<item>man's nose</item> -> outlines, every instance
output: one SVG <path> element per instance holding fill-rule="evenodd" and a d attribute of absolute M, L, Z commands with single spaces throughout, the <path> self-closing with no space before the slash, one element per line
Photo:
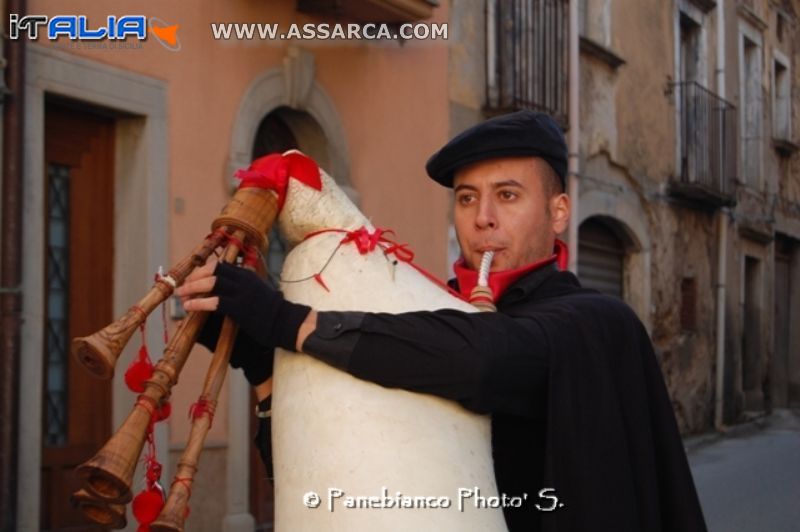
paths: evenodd
<path fill-rule="evenodd" d="M 479 207 L 475 222 L 476 227 L 480 229 L 485 229 L 489 228 L 494 229 L 497 225 L 497 221 L 494 203 L 486 198 L 482 198 L 480 201 Z"/>

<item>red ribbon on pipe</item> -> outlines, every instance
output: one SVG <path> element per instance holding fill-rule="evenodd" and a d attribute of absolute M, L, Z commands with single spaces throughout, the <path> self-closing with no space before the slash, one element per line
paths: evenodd
<path fill-rule="evenodd" d="M 274 190 L 277 194 L 279 208 L 283 207 L 289 180 L 292 178 L 316 190 L 321 190 L 322 186 L 320 171 L 318 166 L 314 160 L 300 153 L 289 153 L 285 155 L 276 153 L 264 156 L 253 161 L 248 169 L 240 169 L 235 173 L 235 177 L 241 180 L 240 188 L 255 187 Z"/>

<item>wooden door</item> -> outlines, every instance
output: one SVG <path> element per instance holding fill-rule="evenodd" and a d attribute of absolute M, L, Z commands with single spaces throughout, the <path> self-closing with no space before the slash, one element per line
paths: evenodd
<path fill-rule="evenodd" d="M 761 261 L 757 258 L 745 255 L 744 280 L 743 324 L 742 347 L 742 387 L 744 403 L 744 410 L 759 412 L 764 410 L 764 400 L 762 374 L 762 327 L 761 323 L 762 303 L 762 276 Z"/>
<path fill-rule="evenodd" d="M 789 241 L 780 238 L 776 240 L 774 279 L 775 283 L 774 296 L 775 301 L 773 322 L 774 332 L 774 355 L 770 363 L 770 406 L 774 408 L 785 408 L 789 405 L 788 396 L 788 384 L 790 373 L 789 361 L 790 353 L 790 316 L 791 293 L 790 270 L 791 262 Z"/>
<path fill-rule="evenodd" d="M 45 174 L 46 198 L 45 221 L 45 301 L 43 332 L 45 339 L 43 384 L 41 498 L 41 526 L 43 530 L 98 530 L 69 504 L 70 495 L 79 487 L 73 468 L 94 455 L 111 434 L 111 382 L 94 379 L 69 353 L 70 339 L 92 333 L 112 321 L 113 227 L 113 189 L 114 119 L 89 112 L 73 110 L 60 104 L 47 103 L 45 119 Z"/>

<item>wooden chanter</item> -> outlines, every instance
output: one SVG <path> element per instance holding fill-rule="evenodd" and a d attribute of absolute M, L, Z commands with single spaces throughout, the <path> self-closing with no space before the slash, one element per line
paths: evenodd
<path fill-rule="evenodd" d="M 98 453 L 75 470 L 84 488 L 73 496 L 73 500 L 91 520 L 115 528 L 124 527 L 124 510 L 121 519 L 116 518 L 118 509 L 132 500 L 133 476 L 156 410 L 168 397 L 207 318 L 208 312 L 189 312 L 168 344 L 128 417 Z M 97 377 L 111 378 L 121 351 L 134 332 L 144 321 L 147 315 L 170 295 L 196 267 L 201 266 L 217 247 L 225 246 L 220 260 L 233 264 L 242 253 L 250 254 L 251 263 L 253 250 L 263 253 L 267 244 L 266 236 L 275 221 L 278 210 L 277 195 L 271 190 L 255 187 L 239 189 L 212 224 L 212 231 L 198 248 L 172 268 L 167 275 L 156 283 L 142 300 L 117 321 L 94 334 L 73 340 L 73 354 Z M 186 450 L 178 465 L 177 481 L 172 483 L 167 503 L 157 521 L 151 525 L 152 530 L 182 530 L 191 484 L 226 372 L 237 329 L 231 320 L 225 319 L 207 375 L 200 401 L 206 406 L 202 414 L 194 416 Z"/>

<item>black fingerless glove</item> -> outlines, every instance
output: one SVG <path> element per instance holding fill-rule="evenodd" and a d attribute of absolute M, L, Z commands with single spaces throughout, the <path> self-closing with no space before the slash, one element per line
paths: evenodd
<path fill-rule="evenodd" d="M 297 334 L 301 325 L 311 310 L 308 306 L 289 302 L 284 299 L 282 293 L 272 288 L 252 271 L 237 267 L 224 263 L 219 263 L 214 272 L 216 281 L 211 294 L 220 297 L 217 313 L 231 317 L 243 331 L 259 344 L 266 346 L 275 346 L 294 351 L 296 347 Z"/>
<path fill-rule="evenodd" d="M 251 386 L 255 386 L 267 380 L 272 374 L 274 351 L 274 346 L 264 346 L 255 341 L 250 335 L 240 328 L 236 336 L 230 359 L 230 365 L 234 368 L 242 368 L 247 379 Z M 214 352 L 225 316 L 215 313 L 210 313 L 204 326 L 198 335 L 197 342 Z"/>

